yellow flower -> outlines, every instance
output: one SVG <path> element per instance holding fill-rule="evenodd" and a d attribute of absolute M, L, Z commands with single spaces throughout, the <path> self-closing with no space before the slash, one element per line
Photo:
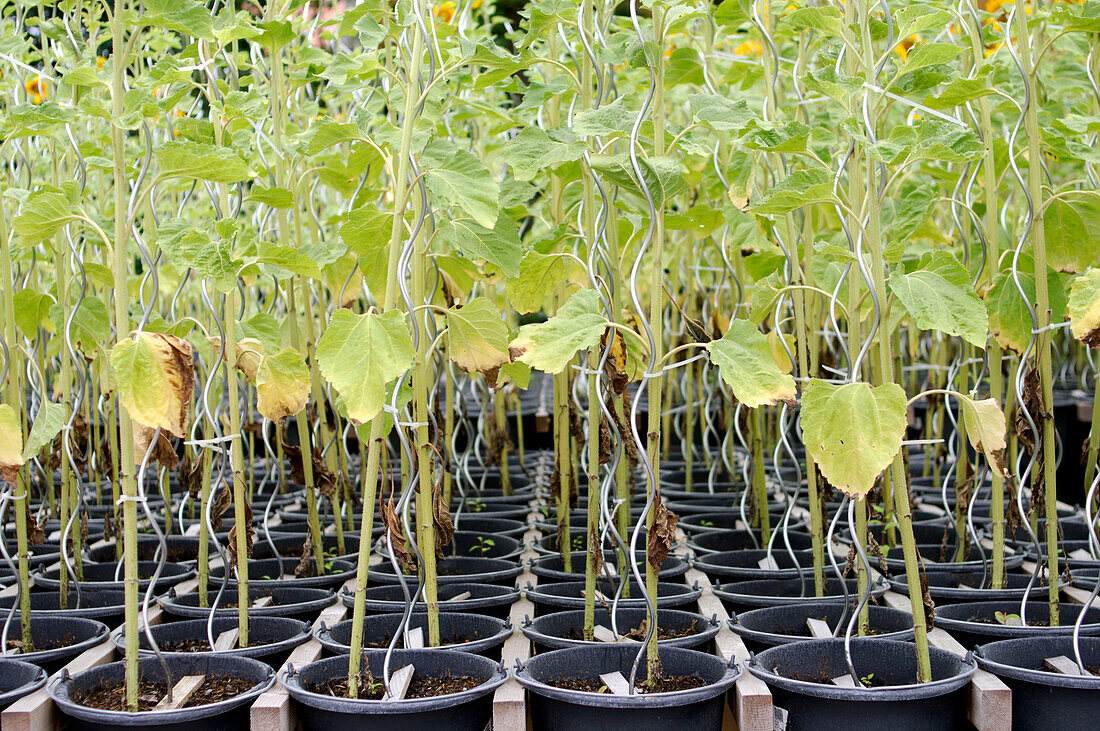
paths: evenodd
<path fill-rule="evenodd" d="M 915 43 L 918 37 L 915 34 L 904 39 L 895 47 L 895 51 L 899 56 L 904 64 L 907 60 L 908 53 Z"/>
<path fill-rule="evenodd" d="M 735 49 L 735 55 L 751 56 L 750 55 L 758 56 L 762 54 L 762 45 L 760 41 L 755 39 L 742 42 Z"/>
<path fill-rule="evenodd" d="M 97 70 L 102 70 L 103 66 L 104 66 L 105 58 L 99 55 L 96 60 L 96 64 Z"/>
<path fill-rule="evenodd" d="M 670 58 L 672 54 L 676 47 L 675 44 L 670 43 L 668 49 L 664 53 L 664 58 Z"/>
<path fill-rule="evenodd" d="M 46 84 L 41 78 L 41 76 L 36 76 L 25 81 L 25 89 L 33 104 L 40 104 L 48 97 Z"/>
<path fill-rule="evenodd" d="M 442 20 L 446 23 L 451 23 L 453 19 L 457 7 L 455 2 L 449 0 L 435 8 L 434 15 Z"/>
<path fill-rule="evenodd" d="M 474 0 L 474 1 L 471 6 L 471 9 L 476 10 L 480 8 L 482 4 L 482 0 Z M 1084 2 L 1084 0 L 1079 0 L 1080 2 Z"/>

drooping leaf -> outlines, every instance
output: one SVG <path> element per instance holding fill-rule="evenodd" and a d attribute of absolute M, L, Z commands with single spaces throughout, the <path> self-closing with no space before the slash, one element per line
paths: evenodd
<path fill-rule="evenodd" d="M 988 333 L 988 315 L 985 305 L 974 290 L 968 272 L 950 253 L 937 249 L 922 257 L 918 269 L 907 274 L 896 268 L 890 275 L 889 287 L 912 317 L 917 327 L 926 330 L 938 330 L 948 335 L 959 336 L 976 347 L 984 348 Z"/>
<path fill-rule="evenodd" d="M 1012 349 L 1019 354 L 1023 353 L 1031 337 L 1033 323 L 1025 300 L 1021 297 L 1012 272 L 1006 271 L 996 275 L 984 299 L 989 313 L 990 330 L 1003 347 Z M 1052 322 L 1063 321 L 1066 307 L 1066 295 L 1058 273 L 1047 269 L 1048 294 Z M 1020 285 L 1023 289 L 1028 302 L 1036 302 L 1035 280 L 1033 262 L 1021 259 L 1018 274 Z"/>
<path fill-rule="evenodd" d="M 496 307 L 488 298 L 480 297 L 472 300 L 464 306 L 454 306 L 447 309 L 448 354 L 451 359 L 466 373 L 479 372 L 485 374 L 492 372 L 511 361 L 508 349 L 509 330 L 507 324 L 502 320 Z"/>
<path fill-rule="evenodd" d="M 64 404 L 44 401 L 41 408 L 35 417 L 22 454 L 23 461 L 29 460 L 37 454 L 40 449 L 52 441 L 62 429 L 70 416 L 70 408 Z"/>
<path fill-rule="evenodd" d="M 904 391 L 897 384 L 889 383 L 873 388 L 864 381 L 837 385 L 813 378 L 803 391 L 801 418 L 804 445 L 825 477 L 835 486 L 853 498 L 863 497 L 871 490 L 877 478 L 890 464 L 901 448 L 906 426 L 906 399 Z"/>
<path fill-rule="evenodd" d="M 1008 478 L 1009 474 L 1004 461 L 1004 452 L 1006 448 L 1006 421 L 1004 413 L 995 399 L 991 398 L 976 401 L 969 398 L 961 398 L 961 408 L 968 438 L 975 448 L 983 452 L 991 468 Z"/>
<path fill-rule="evenodd" d="M 558 373 L 564 370 L 579 350 L 597 347 L 608 323 L 600 305 L 598 293 L 594 290 L 587 289 L 574 292 L 547 322 L 522 326 L 509 348 L 514 360 L 522 361 L 534 369 L 548 373 Z"/>
<path fill-rule="evenodd" d="M 711 362 L 718 366 L 722 379 L 731 389 L 735 398 L 746 406 L 752 408 L 784 402 L 795 404 L 795 384 L 793 378 L 781 370 L 773 357 L 771 347 L 766 336 L 747 320 L 736 319 L 731 322 L 728 330 L 722 338 L 708 342 L 705 347 L 710 355 Z"/>
<path fill-rule="evenodd" d="M 274 355 L 263 356 L 255 371 L 255 383 L 258 397 L 257 408 L 264 417 L 278 424 L 287 417 L 299 413 L 306 405 L 310 392 L 310 375 L 301 355 L 298 351 L 292 348 L 287 348 Z"/>
<path fill-rule="evenodd" d="M 1071 285 L 1067 309 L 1073 336 L 1093 349 L 1100 344 L 1100 269 L 1091 268 L 1074 279 Z"/>
<path fill-rule="evenodd" d="M 49 316 L 50 310 L 54 303 L 53 297 L 40 293 L 31 288 L 27 287 L 16 292 L 13 298 L 15 309 L 15 319 L 20 331 L 28 338 L 35 338 L 39 327 L 43 325 L 52 326 Z"/>
<path fill-rule="evenodd" d="M 411 337 L 402 312 L 394 310 L 379 314 L 371 312 L 360 315 L 344 309 L 338 309 L 333 314 L 326 329 L 318 341 L 316 352 L 317 362 L 322 374 L 343 397 L 349 419 L 356 423 L 363 423 L 375 417 L 382 410 L 387 385 L 410 367 L 415 357 Z"/>
<path fill-rule="evenodd" d="M 531 313 L 541 309 L 560 281 L 567 280 L 574 265 L 573 259 L 555 253 L 543 254 L 531 249 L 523 255 L 519 268 L 518 276 L 509 278 L 506 282 L 506 292 L 509 302 L 514 309 L 521 314 Z"/>
<path fill-rule="evenodd" d="M 110 351 L 110 364 L 118 397 L 130 416 L 136 422 L 152 429 L 161 428 L 177 437 L 184 437 L 185 433 L 194 381 L 191 344 L 176 336 L 145 332 L 141 332 L 118 343 Z"/>

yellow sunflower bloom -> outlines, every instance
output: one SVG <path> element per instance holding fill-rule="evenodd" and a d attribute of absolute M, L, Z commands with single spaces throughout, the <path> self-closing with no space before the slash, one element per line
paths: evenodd
<path fill-rule="evenodd" d="M 448 0 L 435 8 L 434 15 L 442 20 L 446 23 L 451 23 L 455 14 L 457 6 L 455 2 Z"/>

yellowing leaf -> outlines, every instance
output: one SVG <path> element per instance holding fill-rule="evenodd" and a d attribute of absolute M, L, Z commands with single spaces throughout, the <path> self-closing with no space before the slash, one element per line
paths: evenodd
<path fill-rule="evenodd" d="M 265 351 L 263 343 L 258 338 L 246 337 L 238 340 L 236 344 L 236 354 L 235 365 L 249 380 L 253 379 Z M 222 339 L 218 337 L 209 337 L 208 341 L 212 350 L 213 357 L 216 359 L 222 348 Z"/>
<path fill-rule="evenodd" d="M 22 455 L 23 441 L 19 414 L 9 404 L 0 404 L 0 478 L 14 485 L 18 469 L 25 463 Z"/>
<path fill-rule="evenodd" d="M 854 498 L 863 497 L 871 490 L 877 478 L 892 461 L 901 448 L 906 426 L 906 400 L 904 391 L 897 384 L 889 383 L 874 388 L 863 382 L 835 385 L 813 378 L 803 391 L 801 419 L 805 447 L 826 478 L 839 489 Z"/>
<path fill-rule="evenodd" d="M 300 412 L 306 405 L 310 392 L 310 375 L 300 353 L 292 348 L 288 348 L 272 356 L 264 356 L 259 360 L 255 370 L 255 381 L 258 397 L 257 408 L 266 419 L 279 423 L 289 416 Z"/>
<path fill-rule="evenodd" d="M 509 328 L 500 317 L 496 307 L 489 299 L 483 297 L 472 300 L 464 306 L 454 306 L 447 310 L 448 355 L 463 371 L 488 373 L 512 361 L 508 351 Z"/>
<path fill-rule="evenodd" d="M 601 311 L 598 293 L 594 290 L 586 289 L 574 293 L 558 310 L 555 315 L 545 322 L 523 326 L 509 348 L 514 359 L 528 364 L 531 368 L 548 373 L 558 373 L 564 370 L 579 350 L 596 347 L 608 323 Z"/>
<path fill-rule="evenodd" d="M 1071 329 L 1073 336 L 1093 349 L 1100 344 L 1100 269 L 1091 268 L 1072 281 L 1068 302 L 1068 315 L 1071 322 Z"/>
<path fill-rule="evenodd" d="M 134 421 L 149 428 L 161 428 L 177 437 L 185 436 L 194 380 L 191 344 L 181 338 L 157 333 L 141 332 L 135 336 L 121 341 L 112 348 L 109 359 L 120 401 Z"/>
<path fill-rule="evenodd" d="M 343 397 L 349 419 L 358 424 L 368 421 L 378 415 L 384 404 L 387 385 L 407 370 L 413 363 L 415 352 L 402 312 L 395 310 L 380 314 L 370 313 L 359 315 L 340 308 L 334 312 L 327 328 L 318 341 L 316 353 L 317 362 L 322 374 Z"/>
<path fill-rule="evenodd" d="M 724 382 L 730 387 L 738 401 L 751 408 L 785 401 L 793 404 L 795 400 L 795 386 L 793 378 L 781 370 L 773 356 L 772 347 L 767 337 L 750 322 L 742 319 L 736 319 L 731 322 L 729 329 L 721 339 L 711 341 L 705 345 L 712 362 L 718 367 Z"/>
<path fill-rule="evenodd" d="M 991 398 L 976 401 L 968 398 L 962 398 L 961 407 L 967 436 L 976 448 L 983 452 L 992 468 L 1008 478 L 1009 473 L 1004 462 L 1004 451 L 1006 447 L 1006 420 L 1004 414 L 996 400 Z"/>

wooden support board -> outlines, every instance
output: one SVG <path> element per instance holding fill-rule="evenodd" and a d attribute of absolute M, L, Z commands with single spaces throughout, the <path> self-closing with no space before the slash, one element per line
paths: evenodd
<path fill-rule="evenodd" d="M 494 692 L 492 728 L 496 731 L 526 731 L 527 726 L 525 696 L 524 688 L 514 679 L 509 679 Z M 520 628 L 526 618 L 534 615 L 534 604 L 524 596 L 511 606 L 509 620 L 513 628 L 513 633 L 506 641 L 502 650 L 502 661 L 506 670 L 512 668 L 517 661 L 524 662 L 531 657 L 531 644 Z M 533 546 L 541 537 L 541 532 L 534 527 L 538 514 L 538 505 L 532 504 L 532 512 L 528 515 L 529 529 L 524 535 L 525 548 L 519 559 L 526 567 L 528 560 L 537 556 Z M 526 569 L 517 579 L 518 586 L 537 585 L 537 577 Z"/>

